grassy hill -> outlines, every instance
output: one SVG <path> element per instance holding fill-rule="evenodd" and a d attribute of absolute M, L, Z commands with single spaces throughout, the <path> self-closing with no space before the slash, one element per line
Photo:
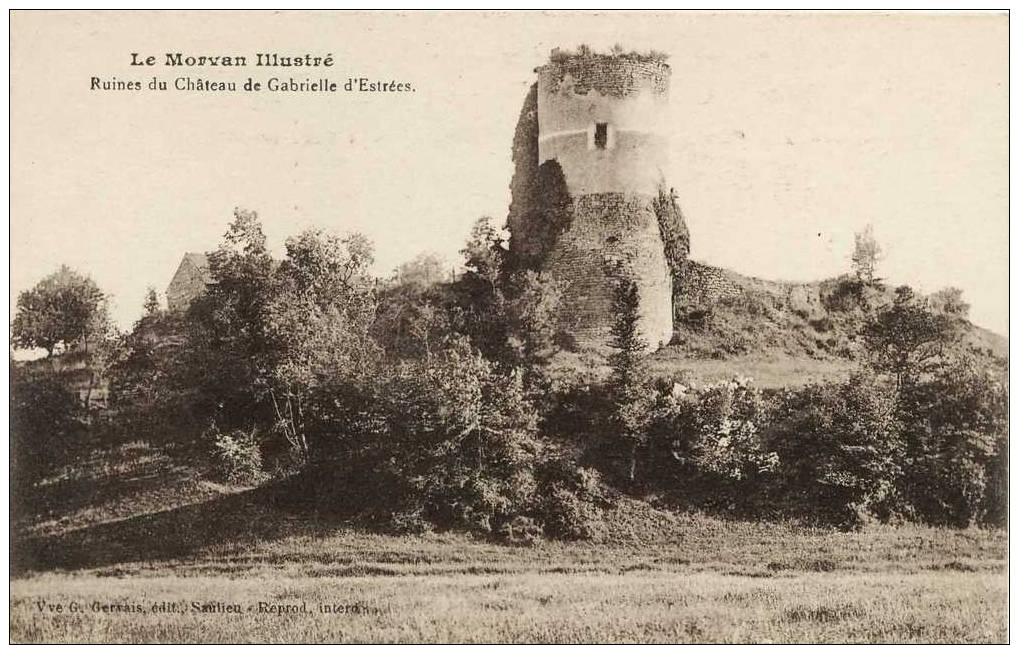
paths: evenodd
<path fill-rule="evenodd" d="M 766 388 L 797 387 L 812 383 L 844 379 L 866 359 L 862 333 L 865 324 L 878 308 L 891 303 L 895 290 L 887 286 L 872 287 L 862 294 L 867 304 L 865 309 L 850 288 L 854 281 L 847 275 L 813 282 L 787 282 L 748 277 L 729 270 L 710 267 L 714 281 L 723 283 L 722 294 L 704 295 L 701 283 L 689 289 L 678 279 L 674 292 L 674 331 L 672 343 L 653 352 L 647 360 L 653 375 L 682 382 L 709 383 L 740 376 L 750 378 L 756 386 Z M 991 364 L 1004 365 L 1008 357 L 1008 338 L 966 322 L 961 345 L 964 351 Z M 564 371 L 588 371 L 608 375 L 603 356 L 588 356 L 562 352 L 555 363 Z"/>
<path fill-rule="evenodd" d="M 672 343 L 653 354 L 650 361 L 655 374 L 696 381 L 712 381 L 740 375 L 750 377 L 761 387 L 799 386 L 809 382 L 843 378 L 856 368 L 864 357 L 862 330 L 872 313 L 892 301 L 894 289 L 886 286 L 871 287 L 860 293 L 853 291 L 854 281 L 848 275 L 812 282 L 773 281 L 744 276 L 729 270 L 712 268 L 714 281 L 722 283 L 721 296 L 711 297 L 677 280 L 674 294 L 675 308 L 675 329 Z M 967 323 L 962 342 L 967 351 L 990 361 L 1008 359 L 1008 339 L 985 329 Z"/>

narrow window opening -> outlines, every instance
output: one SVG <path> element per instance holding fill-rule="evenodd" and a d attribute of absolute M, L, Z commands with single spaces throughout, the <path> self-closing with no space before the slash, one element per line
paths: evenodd
<path fill-rule="evenodd" d="M 596 123 L 595 128 L 594 139 L 595 147 L 599 149 L 604 149 L 607 147 L 608 133 L 608 123 Z"/>

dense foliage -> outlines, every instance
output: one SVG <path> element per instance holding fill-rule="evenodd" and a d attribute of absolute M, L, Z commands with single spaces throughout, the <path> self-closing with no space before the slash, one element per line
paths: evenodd
<path fill-rule="evenodd" d="M 957 525 L 1004 522 L 1007 473 L 1007 387 L 1002 366 L 974 358 L 959 344 L 969 308 L 955 289 L 926 298 L 904 287 L 885 301 L 871 297 L 884 289 L 870 273 L 844 282 L 830 297 L 866 317 L 860 331 L 865 359 L 851 379 L 790 390 L 762 390 L 742 378 L 698 385 L 651 378 L 639 329 L 639 290 L 622 275 L 616 279 L 608 370 L 556 370 L 563 285 L 534 267 L 510 266 L 503 238 L 487 219 L 477 222 L 463 250 L 465 271 L 451 280 L 438 259 L 424 255 L 400 267 L 389 281 L 372 278 L 373 249 L 365 237 L 309 230 L 287 240 L 282 259 L 271 257 L 257 214 L 239 209 L 210 261 L 212 285 L 184 314 L 161 311 L 154 292 L 145 297 L 144 314 L 129 334 L 89 353 L 94 369 L 110 381 L 110 416 L 127 428 L 203 447 L 213 475 L 235 484 L 256 485 L 279 475 L 316 480 L 307 503 L 330 508 L 349 496 L 343 487 L 356 479 L 365 498 L 345 501 L 400 532 L 457 526 L 522 544 L 550 536 L 580 540 L 598 534 L 603 509 L 619 494 L 650 495 L 669 504 L 743 516 L 784 517 L 843 526 L 902 518 Z M 90 418 L 59 372 L 12 369 L 12 444 L 17 469 L 29 480 L 49 455 L 50 438 L 76 433 Z M 101 291 L 64 269 L 18 300 L 21 330 L 48 308 L 34 305 L 59 292 L 58 303 L 85 301 L 75 329 L 14 337 L 13 343 L 50 348 L 84 339 L 103 317 Z"/>

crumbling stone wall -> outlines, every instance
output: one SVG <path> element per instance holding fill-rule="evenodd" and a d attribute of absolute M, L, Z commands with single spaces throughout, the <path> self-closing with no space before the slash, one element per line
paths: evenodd
<path fill-rule="evenodd" d="M 571 208 L 570 224 L 559 236 L 543 267 L 565 284 L 562 329 L 581 349 L 604 349 L 611 337 L 613 289 L 614 281 L 622 278 L 634 282 L 640 295 L 640 317 L 638 331 L 651 350 L 670 341 L 672 334 L 672 280 L 652 200 L 646 196 L 611 193 L 579 196 Z"/>
<path fill-rule="evenodd" d="M 710 305 L 724 299 L 735 298 L 742 294 L 743 289 L 735 280 L 732 273 L 723 269 L 688 260 L 682 268 L 677 279 L 675 293 L 677 306 L 684 305 L 705 306 Z"/>
<path fill-rule="evenodd" d="M 677 313 L 686 308 L 706 309 L 717 303 L 738 301 L 743 295 L 758 295 L 767 297 L 792 311 L 800 312 L 804 318 L 824 316 L 823 287 L 825 282 L 798 282 L 766 279 L 742 275 L 733 271 L 688 260 L 682 268 L 675 281 L 674 300 Z"/>
<path fill-rule="evenodd" d="M 568 78 L 572 79 L 573 92 L 586 95 L 591 89 L 619 99 L 648 92 L 656 95 L 667 96 L 669 89 L 670 67 L 662 60 L 643 60 L 639 58 L 598 54 L 554 56 L 550 62 L 538 70 L 546 86 L 552 91 L 557 91 L 560 85 Z"/>

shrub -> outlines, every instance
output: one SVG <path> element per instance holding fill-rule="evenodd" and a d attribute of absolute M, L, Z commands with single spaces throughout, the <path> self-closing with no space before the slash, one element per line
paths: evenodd
<path fill-rule="evenodd" d="M 574 460 L 560 453 L 545 461 L 539 470 L 540 486 L 538 491 L 535 514 L 542 520 L 545 533 L 550 536 L 565 539 L 586 539 L 596 536 L 601 532 L 602 512 L 601 506 L 605 503 L 600 475 L 597 470 L 578 466 Z"/>
<path fill-rule="evenodd" d="M 821 298 L 823 306 L 830 312 L 840 313 L 869 312 L 881 302 L 885 295 L 885 286 L 878 280 L 869 283 L 861 280 L 854 275 L 843 275 L 827 283 L 822 290 Z"/>
<path fill-rule="evenodd" d="M 602 510 L 594 503 L 585 499 L 577 493 L 560 484 L 554 484 L 547 495 L 541 499 L 539 511 L 544 521 L 545 530 L 549 535 L 564 539 L 588 539 L 596 536 L 601 532 Z"/>
<path fill-rule="evenodd" d="M 1007 480 L 1008 388 L 1002 376 L 979 368 L 970 360 L 951 361 L 919 382 L 905 384 L 899 406 L 904 420 L 908 463 L 903 475 L 903 487 L 908 498 L 923 519 L 931 523 L 963 526 L 983 520 L 1000 521 L 1005 517 L 1001 482 Z"/>
<path fill-rule="evenodd" d="M 853 375 L 847 383 L 811 385 L 798 392 L 788 393 L 778 405 L 767 443 L 777 454 L 780 464 L 779 474 L 786 498 L 796 512 L 821 521 L 847 525 L 858 524 L 871 514 L 886 518 L 896 507 L 896 485 L 901 474 L 900 465 L 903 459 L 902 428 L 896 412 L 894 387 L 865 372 Z"/>
<path fill-rule="evenodd" d="M 441 525 L 458 526 L 487 533 L 528 510 L 536 487 L 533 469 L 542 444 L 536 439 L 538 418 L 525 395 L 520 373 L 502 374 L 462 339 L 430 360 L 408 363 L 392 375 L 381 391 L 384 422 L 380 438 L 380 449 L 390 456 L 390 463 L 399 481 L 403 482 L 412 503 L 424 509 L 426 518 Z"/>
<path fill-rule="evenodd" d="M 10 441 L 11 459 L 10 468 L 12 484 L 29 484 L 37 480 L 46 466 L 56 460 L 66 440 L 79 434 L 85 427 L 80 418 L 82 407 L 79 398 L 67 385 L 65 378 L 44 365 L 37 372 L 29 368 L 12 368 L 10 387 Z"/>
<path fill-rule="evenodd" d="M 544 535 L 543 529 L 535 520 L 530 517 L 521 515 L 516 517 L 509 521 L 502 524 L 498 532 L 501 538 L 508 543 L 516 545 L 527 546 L 533 545 L 541 541 Z"/>
<path fill-rule="evenodd" d="M 656 479 L 664 483 L 682 489 L 689 502 L 716 504 L 721 503 L 730 508 L 741 502 L 752 503 L 764 477 L 776 469 L 778 462 L 777 456 L 764 448 L 761 430 L 769 420 L 769 407 L 759 391 L 751 386 L 749 379 L 737 378 L 698 389 L 675 388 L 668 398 L 670 408 L 661 415 L 661 421 L 655 431 L 654 443 L 657 447 L 653 459 Z"/>
<path fill-rule="evenodd" d="M 739 377 L 710 387 L 700 393 L 697 399 L 688 411 L 688 419 L 695 432 L 689 454 L 701 471 L 737 481 L 750 479 L 761 473 L 774 470 L 777 460 L 776 454 L 763 450 L 760 434 L 760 427 L 766 415 L 764 402 L 759 391 L 751 386 L 749 379 Z"/>
<path fill-rule="evenodd" d="M 391 514 L 388 524 L 389 529 L 393 532 L 399 535 L 421 535 L 429 533 L 434 529 L 434 524 L 423 516 L 423 511 L 420 507 L 415 509 L 398 511 Z"/>
<path fill-rule="evenodd" d="M 245 485 L 257 484 L 265 479 L 265 474 L 262 468 L 262 458 L 260 449 L 254 433 L 235 432 L 231 434 L 216 434 L 214 455 L 219 475 L 226 481 L 234 484 Z"/>

